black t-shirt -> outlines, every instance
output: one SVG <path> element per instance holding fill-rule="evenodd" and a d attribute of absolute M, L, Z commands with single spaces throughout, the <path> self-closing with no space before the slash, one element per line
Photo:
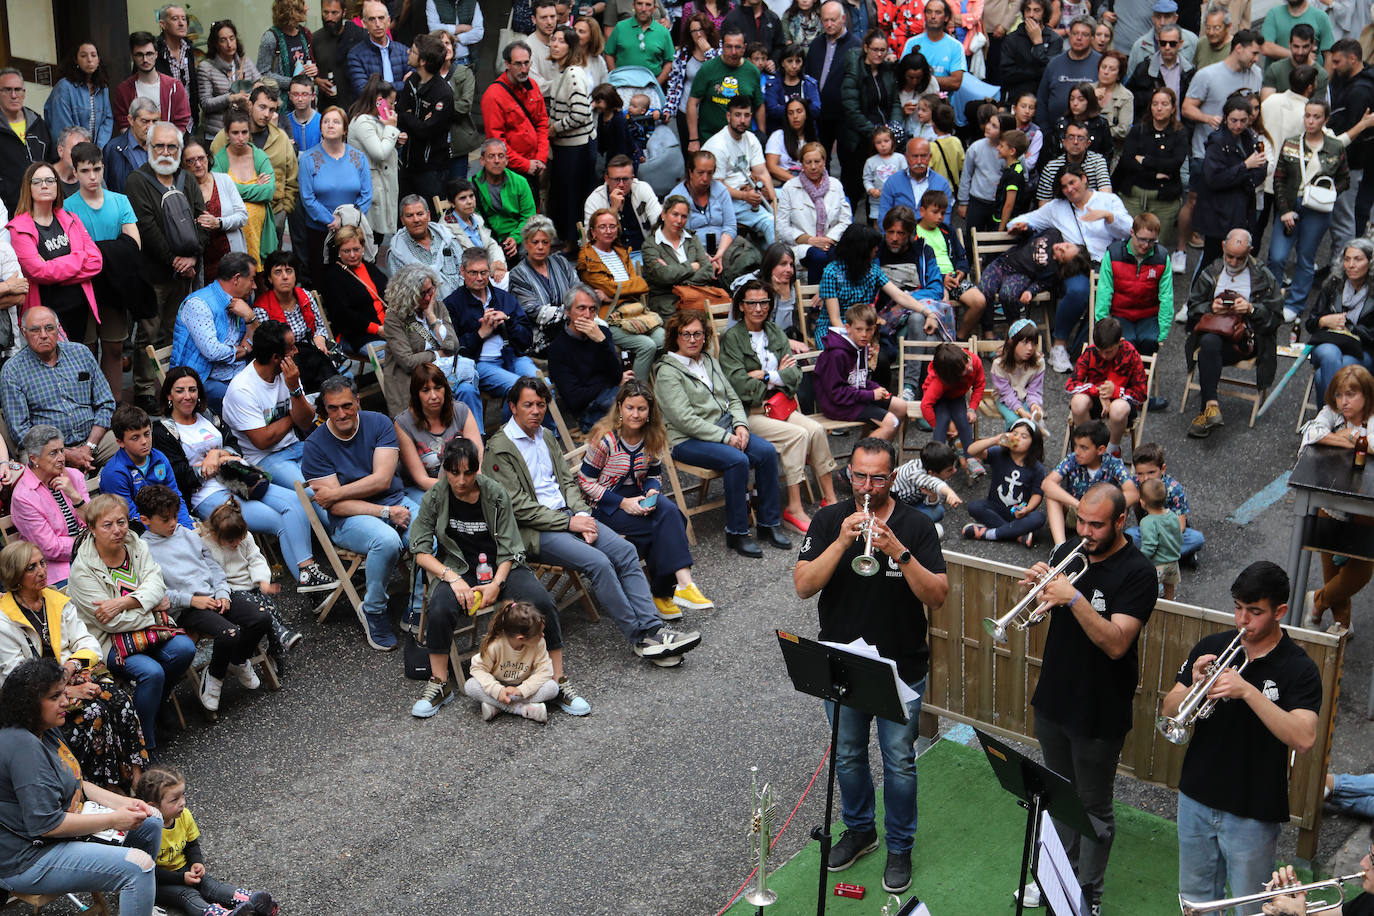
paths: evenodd
<path fill-rule="evenodd" d="M 1289 748 L 1273 734 L 1243 700 L 1221 700 L 1207 719 L 1198 720 L 1184 759 L 1179 790 L 1200 803 L 1240 816 L 1270 823 L 1286 823 L 1289 816 L 1287 767 Z M 1317 714 L 1322 700 L 1322 684 L 1319 670 L 1303 649 L 1284 632 L 1276 646 L 1267 654 L 1249 663 L 1241 675 L 1284 711 L 1308 709 Z M 1176 675 L 1177 683 L 1192 686 L 1194 662 L 1204 654 L 1221 654 L 1234 638 L 1235 631 L 1230 628 L 1199 640 Z"/>
<path fill-rule="evenodd" d="M 1374 916 L 1374 895 L 1363 893 L 1351 900 L 1347 900 L 1342 909 L 1343 916 Z"/>
<path fill-rule="evenodd" d="M 59 314 L 89 307 L 80 285 L 65 285 L 53 283 L 39 286 L 41 303 Z M 37 252 L 46 262 L 69 255 L 73 252 L 67 232 L 55 217 L 47 227 L 43 226 L 35 221 L 38 237 Z"/>
<path fill-rule="evenodd" d="M 1062 606 L 1052 610 L 1039 679 L 1032 701 L 1036 710 L 1074 735 L 1102 739 L 1118 739 L 1130 731 L 1132 724 L 1132 705 L 1138 677 L 1138 638 L 1121 658 L 1114 660 L 1092 642 L 1070 609 Z M 1144 627 L 1155 606 L 1158 590 L 1155 569 L 1128 539 L 1124 547 L 1104 560 L 1094 563 L 1076 583 L 1077 588 L 1103 618 L 1122 613 L 1140 619 Z M 1068 549 L 1062 545 L 1052 555 L 1051 566 L 1058 562 Z"/>
<path fill-rule="evenodd" d="M 866 578 L 852 571 L 851 561 L 863 551 L 863 540 L 856 540 L 848 546 L 834 575 L 821 591 L 818 600 L 821 639 L 845 644 L 860 637 L 877 646 L 882 655 L 895 661 L 900 677 L 912 684 L 926 677 L 929 661 L 926 609 L 909 587 L 896 560 L 874 551 L 881 564 L 878 574 Z M 914 561 L 933 573 L 942 574 L 947 570 L 933 523 L 924 514 L 894 499 L 893 510 L 886 523 L 896 538 L 911 551 Z M 803 561 L 816 560 L 839 535 L 843 521 L 857 509 L 853 498 L 823 508 L 814 516 L 798 557 Z"/>
<path fill-rule="evenodd" d="M 1009 508 L 1028 502 L 1032 496 L 1042 494 L 1041 486 L 1045 473 L 1043 466 L 1038 461 L 1021 467 L 1014 462 L 1009 451 L 1001 446 L 992 446 L 987 451 L 985 459 L 989 482 L 988 500 L 1000 502 Z"/>
<path fill-rule="evenodd" d="M 291 63 L 291 71 L 288 75 L 293 77 L 301 73 L 305 64 L 310 62 L 310 51 L 305 39 L 303 31 L 298 30 L 296 35 L 292 36 L 282 35 L 287 49 L 287 58 Z"/>
<path fill-rule="evenodd" d="M 489 565 L 495 570 L 496 564 L 496 542 L 488 527 L 479 501 L 468 503 L 451 493 L 449 499 L 448 533 L 458 545 L 468 565 L 470 575 L 475 582 L 475 573 L 481 554 L 485 554 Z"/>

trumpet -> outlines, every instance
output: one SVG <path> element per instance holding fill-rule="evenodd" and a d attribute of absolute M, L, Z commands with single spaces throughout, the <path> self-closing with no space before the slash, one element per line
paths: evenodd
<path fill-rule="evenodd" d="M 1227 899 L 1205 902 L 1189 901 L 1179 894 L 1179 900 L 1182 916 L 1200 916 L 1268 901 L 1280 896 L 1303 894 L 1315 891 L 1336 889 L 1339 899 L 1329 902 L 1307 901 L 1305 912 L 1311 914 L 1338 909 L 1343 906 L 1345 895 L 1343 884 L 1364 878 L 1364 872 L 1354 874 L 1298 885 L 1268 889 L 1251 894 Z"/>
<path fill-rule="evenodd" d="M 1231 669 L 1239 657 L 1241 663 L 1234 668 L 1237 674 L 1243 672 L 1249 661 L 1242 644 L 1245 630 L 1240 630 L 1225 650 L 1208 665 L 1206 679 L 1195 683 L 1181 702 L 1178 712 L 1173 717 L 1161 716 L 1157 718 L 1156 729 L 1170 742 L 1179 746 L 1188 742 L 1197 721 L 1209 717 L 1214 710 L 1218 700 L 1207 696 L 1215 683 L 1226 670 Z"/>
<path fill-rule="evenodd" d="M 770 905 L 776 901 L 778 894 L 766 887 L 767 869 L 767 858 L 770 845 L 773 819 L 777 806 L 773 803 L 771 784 L 765 782 L 760 790 L 758 783 L 758 767 L 751 767 L 752 787 L 752 806 L 749 832 L 751 851 L 757 858 L 757 870 L 752 889 L 745 894 L 745 900 L 756 908 Z M 752 849 L 757 843 L 757 850 Z"/>
<path fill-rule="evenodd" d="M 984 629 L 999 643 L 1007 643 L 1010 630 L 1024 630 L 1042 621 L 1053 605 L 1048 602 L 1039 602 L 1040 596 L 1052 580 L 1061 575 L 1067 576 L 1070 582 L 1075 582 L 1090 568 L 1085 542 L 1080 541 L 1058 564 L 1048 571 L 1012 609 L 998 618 L 987 617 L 983 620 Z"/>
<path fill-rule="evenodd" d="M 861 536 L 865 541 L 864 552 L 852 560 L 851 567 L 856 574 L 867 577 L 877 574 L 879 567 L 879 563 L 873 553 L 873 524 L 874 518 L 869 507 L 869 494 L 864 495 L 863 510 L 866 517 L 862 527 Z"/>

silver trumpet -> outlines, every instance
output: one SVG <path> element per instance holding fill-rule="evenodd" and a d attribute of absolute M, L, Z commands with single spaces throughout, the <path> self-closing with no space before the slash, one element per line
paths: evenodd
<path fill-rule="evenodd" d="M 751 767 L 752 786 L 752 805 L 749 831 L 751 854 L 756 854 L 757 862 L 756 876 L 751 888 L 745 895 L 745 900 L 756 908 L 770 905 L 776 901 L 777 894 L 766 887 L 767 871 L 767 860 L 771 839 L 773 820 L 777 807 L 772 798 L 771 784 L 765 782 L 760 789 L 758 782 L 758 767 Z"/>
<path fill-rule="evenodd" d="M 867 577 L 877 574 L 879 567 L 879 563 L 873 553 L 873 516 L 869 507 L 869 494 L 864 495 L 863 509 L 866 517 L 860 535 L 865 541 L 864 552 L 852 560 L 851 567 L 856 574 Z"/>
<path fill-rule="evenodd" d="M 1007 643 L 1010 630 L 1024 630 L 1042 621 L 1053 606 L 1050 602 L 1040 602 L 1040 596 L 1052 581 L 1060 575 L 1066 575 L 1070 582 L 1076 582 L 1090 567 L 1085 541 L 1081 541 L 1056 565 L 1031 587 L 1030 591 L 1005 614 L 997 618 L 985 618 L 983 622 L 984 628 L 998 643 Z"/>
<path fill-rule="evenodd" d="M 1242 644 L 1245 630 L 1240 630 L 1225 650 L 1207 666 L 1207 678 L 1194 684 L 1181 702 L 1177 713 L 1173 716 L 1159 716 L 1156 721 L 1156 729 L 1171 743 L 1181 745 L 1189 741 L 1197 721 L 1209 717 L 1214 710 L 1218 700 L 1207 696 L 1213 686 L 1222 674 L 1233 666 L 1237 674 L 1243 672 L 1249 661 Z M 1238 658 L 1241 664 L 1235 665 Z"/>
<path fill-rule="evenodd" d="M 1345 895 L 1343 884 L 1362 879 L 1365 873 L 1359 873 L 1298 885 L 1268 889 L 1251 894 L 1220 900 L 1203 902 L 1189 901 L 1179 894 L 1179 903 L 1183 916 L 1200 916 L 1271 900 L 1279 896 L 1303 894 L 1316 891 L 1336 890 L 1339 898 L 1334 901 L 1307 901 L 1305 912 L 1310 914 L 1339 909 L 1343 906 Z"/>

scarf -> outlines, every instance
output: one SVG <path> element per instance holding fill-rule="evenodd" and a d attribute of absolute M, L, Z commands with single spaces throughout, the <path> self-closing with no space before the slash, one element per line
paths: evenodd
<path fill-rule="evenodd" d="M 815 235 L 825 235 L 828 224 L 825 197 L 828 191 L 830 181 L 828 173 L 823 173 L 820 183 L 813 183 L 803 172 L 798 177 L 801 186 L 810 196 L 816 211 L 817 221 Z"/>
<path fill-rule="evenodd" d="M 269 289 L 260 295 L 254 303 L 254 307 L 262 309 L 268 316 L 272 320 L 281 322 L 289 326 L 289 322 L 280 304 L 274 291 Z M 293 290 L 300 313 L 313 338 L 316 332 L 314 312 L 310 298 L 303 288 L 298 286 Z"/>

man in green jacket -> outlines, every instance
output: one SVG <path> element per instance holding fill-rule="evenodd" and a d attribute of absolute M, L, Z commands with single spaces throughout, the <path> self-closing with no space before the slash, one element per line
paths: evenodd
<path fill-rule="evenodd" d="M 589 578 L 598 601 L 630 641 L 634 652 L 664 668 L 680 664 L 682 655 L 701 643 L 698 631 L 680 631 L 661 622 L 634 546 L 608 527 L 595 521 L 569 466 L 551 433 L 541 428 L 551 393 L 542 380 L 526 376 L 514 382 L 507 395 L 513 416 L 489 438 L 481 471 L 504 486 L 511 499 L 513 512 L 528 553 L 545 563 L 564 567 Z"/>
<path fill-rule="evenodd" d="M 489 139 L 483 144 L 480 159 L 483 170 L 472 180 L 477 192 L 479 209 L 494 237 L 501 245 L 508 261 L 515 256 L 520 233 L 526 221 L 535 215 L 536 209 L 535 201 L 529 185 L 525 178 L 507 168 L 507 152 L 503 140 Z"/>

